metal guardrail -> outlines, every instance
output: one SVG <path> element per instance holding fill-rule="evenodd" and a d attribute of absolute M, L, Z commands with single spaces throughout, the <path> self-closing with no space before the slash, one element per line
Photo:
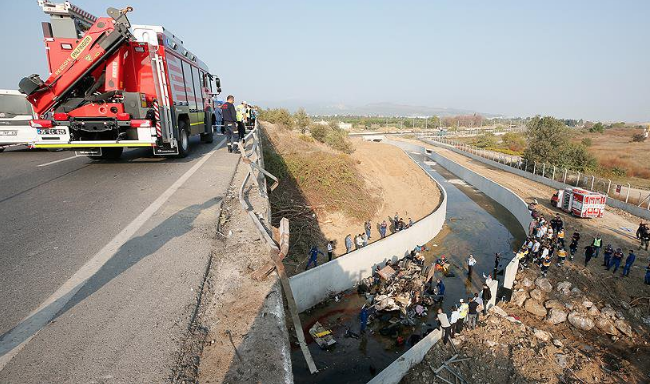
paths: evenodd
<path fill-rule="evenodd" d="M 416 136 L 420 139 L 428 139 L 468 153 L 488 159 L 526 172 L 569 185 L 603 193 L 609 197 L 626 203 L 633 204 L 644 209 L 650 210 L 650 190 L 633 186 L 629 183 L 623 184 L 617 184 L 608 179 L 565 168 L 561 168 L 544 163 L 530 163 L 519 156 L 509 155 L 483 149 L 445 137 L 424 134 Z"/>

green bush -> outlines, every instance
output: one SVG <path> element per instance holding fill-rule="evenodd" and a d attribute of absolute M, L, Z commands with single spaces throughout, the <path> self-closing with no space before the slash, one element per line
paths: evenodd
<path fill-rule="evenodd" d="M 486 133 L 477 137 L 475 140 L 475 146 L 480 147 L 478 148 L 496 147 L 497 141 L 497 140 L 494 134 L 490 133 Z"/>
<path fill-rule="evenodd" d="M 645 135 L 641 133 L 635 133 L 632 137 L 632 141 L 635 142 L 644 142 L 646 139 Z"/>
<path fill-rule="evenodd" d="M 583 138 L 581 142 L 584 146 L 589 147 L 593 146 L 592 145 L 592 139 L 590 138 Z"/>
<path fill-rule="evenodd" d="M 314 124 L 312 124 L 309 129 L 312 137 L 313 138 L 318 141 L 322 143 L 324 143 L 331 129 L 328 125 Z"/>
<path fill-rule="evenodd" d="M 299 129 L 302 134 L 306 133 L 307 129 L 311 123 L 311 120 L 304 109 L 305 108 L 301 108 L 294 114 L 293 118 L 295 122 L 296 127 Z"/>
<path fill-rule="evenodd" d="M 291 130 L 294 125 L 294 121 L 291 115 L 287 109 L 269 109 L 265 110 L 261 110 L 259 114 L 258 119 L 263 121 L 267 121 L 271 123 L 280 125 L 283 128 Z"/>
<path fill-rule="evenodd" d="M 334 149 L 342 152 L 348 154 L 350 154 L 355 150 L 352 144 L 348 138 L 348 133 L 341 129 L 330 130 L 330 131 L 327 135 L 325 141 L 328 146 Z"/>

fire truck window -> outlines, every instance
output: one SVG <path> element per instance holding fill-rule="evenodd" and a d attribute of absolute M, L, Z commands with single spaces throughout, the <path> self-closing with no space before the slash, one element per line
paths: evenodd
<path fill-rule="evenodd" d="M 182 61 L 183 70 L 185 85 L 187 92 L 189 108 L 193 110 L 199 109 L 197 107 L 197 101 L 194 95 L 195 95 L 192 74 L 192 70 L 190 65 L 186 61 Z"/>
<path fill-rule="evenodd" d="M 201 78 L 199 71 L 196 67 L 192 67 L 192 71 L 194 84 L 194 89 L 196 100 L 197 105 L 197 109 L 203 109 L 203 98 L 202 94 L 203 94 L 201 83 Z"/>

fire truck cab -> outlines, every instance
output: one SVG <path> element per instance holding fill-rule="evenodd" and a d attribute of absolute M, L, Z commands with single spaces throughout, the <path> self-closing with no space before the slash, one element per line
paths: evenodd
<path fill-rule="evenodd" d="M 37 74 L 24 78 L 19 87 L 33 106 L 38 118 L 31 121 L 32 127 L 36 129 L 36 140 L 31 144 L 38 148 L 57 148 L 74 149 L 92 157 L 117 159 L 126 147 L 152 147 L 154 155 L 173 155 L 184 157 L 189 153 L 189 136 L 200 135 L 203 142 L 212 142 L 217 119 L 212 97 L 220 92 L 220 80 L 209 72 L 208 67 L 183 45 L 183 41 L 162 26 L 142 25 L 131 26 L 126 16 L 131 9 L 120 10 L 109 8 L 108 17 L 98 18 L 67 2 L 55 4 L 45 0 L 39 0 L 39 4 L 50 17 L 50 22 L 42 23 L 50 72 L 49 78 L 43 82 Z"/>

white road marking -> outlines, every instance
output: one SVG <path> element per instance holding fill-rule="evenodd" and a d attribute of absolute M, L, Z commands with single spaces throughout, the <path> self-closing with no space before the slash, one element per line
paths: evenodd
<path fill-rule="evenodd" d="M 79 157 L 81 157 L 76 155 L 67 158 L 61 159 L 46 163 L 38 165 L 36 166 L 38 167 L 42 167 L 58 163 L 69 160 L 74 159 Z"/>
<path fill-rule="evenodd" d="M 87 262 L 67 281 L 53 294 L 35 310 L 16 326 L 0 337 L 0 371 L 22 350 L 37 333 L 49 323 L 54 317 L 101 267 L 113 257 L 117 252 L 154 214 L 216 151 L 222 147 L 227 139 L 223 139 L 219 144 L 206 154 L 151 204 Z"/>

